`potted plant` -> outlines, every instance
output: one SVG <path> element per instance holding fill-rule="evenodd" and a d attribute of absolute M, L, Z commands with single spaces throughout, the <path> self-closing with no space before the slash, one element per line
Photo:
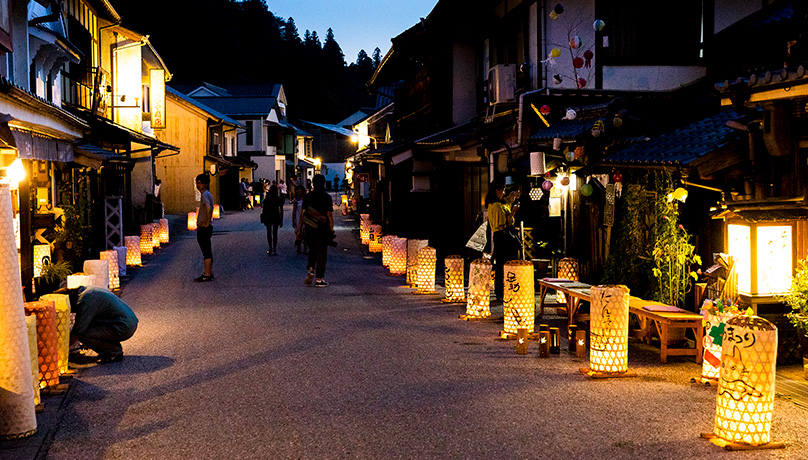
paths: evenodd
<path fill-rule="evenodd" d="M 70 263 L 66 261 L 61 261 L 57 262 L 53 262 L 43 266 L 39 277 L 35 279 L 36 295 L 42 295 L 54 292 L 59 288 L 61 281 L 65 280 L 72 272 Z"/>
<path fill-rule="evenodd" d="M 786 315 L 790 321 L 801 333 L 801 342 L 805 377 L 808 378 L 808 259 L 803 259 L 798 262 L 797 272 L 793 278 L 790 291 L 784 296 L 778 298 L 791 307 L 792 311 Z"/>

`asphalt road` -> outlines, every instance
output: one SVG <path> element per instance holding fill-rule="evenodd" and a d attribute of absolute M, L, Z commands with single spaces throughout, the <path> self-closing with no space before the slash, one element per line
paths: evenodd
<path fill-rule="evenodd" d="M 413 295 L 399 277 L 387 276 L 379 257 L 368 261 L 352 232 L 357 223 L 338 221 L 339 248 L 331 249 L 326 279 L 332 284 L 326 288 L 304 287 L 306 257 L 295 254 L 288 207 L 277 257 L 266 256 L 265 232 L 257 210 L 228 213 L 216 222 L 213 241 L 215 282 L 196 284 L 191 281 L 201 273 L 201 257 L 193 232 L 179 232 L 126 285 L 121 295 L 141 319 L 138 333 L 125 344 L 125 361 L 83 370 L 73 383 L 72 397 L 47 458 L 57 459 L 433 459 L 710 459 L 808 458 L 808 411 L 780 398 L 776 400 L 772 438 L 790 443 L 783 451 L 727 452 L 699 438 L 699 433 L 712 431 L 716 389 L 688 383 L 701 369 L 690 359 L 675 357 L 660 365 L 656 349 L 632 343 L 629 363 L 637 378 L 592 381 L 577 371 L 586 364 L 566 352 L 540 360 L 534 341 L 528 355 L 516 355 L 513 342 L 498 339 L 501 321 L 467 322 L 457 319 L 464 307 L 441 304 L 438 296 Z M 559 316 L 544 320 L 562 326 Z"/>

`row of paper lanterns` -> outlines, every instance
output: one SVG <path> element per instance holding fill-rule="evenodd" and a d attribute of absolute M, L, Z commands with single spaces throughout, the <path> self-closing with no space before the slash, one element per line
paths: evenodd
<path fill-rule="evenodd" d="M 187 228 L 189 231 L 193 231 L 197 230 L 197 217 L 199 209 L 198 206 L 195 211 L 189 212 L 187 216 Z M 212 219 L 220 219 L 222 210 L 220 204 L 214 204 L 212 215 L 211 214 Z"/>
<path fill-rule="evenodd" d="M 718 380 L 718 392 L 714 430 L 717 437 L 729 443 L 760 445 L 769 443 L 773 407 L 777 341 L 777 328 L 763 318 L 728 313 L 716 314 L 705 311 L 706 333 L 702 379 Z M 591 287 L 591 313 L 589 355 L 589 371 L 602 375 L 617 376 L 628 372 L 629 288 L 621 285 L 602 285 Z M 367 214 L 361 214 L 360 236 L 371 252 L 382 252 L 382 264 L 394 275 L 406 275 L 406 283 L 419 294 L 435 294 L 436 251 L 423 239 L 408 239 L 382 234 L 380 225 L 372 224 Z M 514 260 L 504 263 L 503 325 L 502 336 L 525 340 L 534 332 L 535 310 L 534 268 L 531 261 Z M 445 258 L 445 302 L 466 302 L 465 319 L 490 317 L 490 294 L 492 282 L 492 265 L 488 260 L 478 259 L 471 262 L 469 269 L 468 296 L 464 284 L 464 258 L 454 255 Z M 578 280 L 578 263 L 573 259 L 566 258 L 559 262 L 559 276 L 574 280 Z M 540 351 L 553 344 L 558 348 L 558 332 L 553 336 L 549 330 L 539 333 Z M 586 331 L 570 329 L 570 340 L 575 340 L 580 358 L 586 341 Z M 714 337 L 723 337 L 722 344 L 716 344 Z M 716 334 L 713 328 L 720 328 L 723 334 Z M 560 293 L 560 303 L 565 300 Z"/>

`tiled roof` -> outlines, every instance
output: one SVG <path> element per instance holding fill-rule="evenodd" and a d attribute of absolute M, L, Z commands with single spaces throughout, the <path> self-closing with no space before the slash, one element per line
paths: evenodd
<path fill-rule="evenodd" d="M 241 126 L 242 123 L 233 119 L 222 113 L 200 102 L 199 100 L 191 98 L 180 92 L 170 87 L 166 87 L 167 92 L 207 112 L 214 117 L 222 120 L 228 123 Z"/>
<path fill-rule="evenodd" d="M 635 142 L 604 158 L 601 164 L 636 164 L 659 165 L 686 165 L 699 158 L 709 153 L 733 143 L 747 137 L 747 133 L 730 128 L 726 125 L 727 121 L 741 119 L 745 116 L 731 109 L 727 109 L 682 127 L 642 142 Z"/>
<path fill-rule="evenodd" d="M 310 125 L 318 127 L 322 129 L 328 130 L 347 137 L 350 137 L 354 135 L 353 131 L 336 125 L 328 124 L 317 123 L 303 120 L 300 120 L 301 123 Z"/>
<path fill-rule="evenodd" d="M 270 113 L 275 104 L 275 98 L 267 97 L 258 98 L 256 97 L 200 97 L 195 99 L 212 108 L 230 116 L 235 116 L 260 115 L 265 116 Z"/>
<path fill-rule="evenodd" d="M 576 118 L 575 120 L 563 120 L 548 127 L 541 129 L 529 137 L 531 141 L 544 141 L 551 140 L 558 137 L 564 139 L 569 139 L 574 138 L 583 133 L 590 131 L 597 119 L 580 119 Z"/>

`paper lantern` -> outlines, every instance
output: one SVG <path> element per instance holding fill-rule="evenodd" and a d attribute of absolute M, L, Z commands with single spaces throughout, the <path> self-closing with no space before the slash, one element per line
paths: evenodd
<path fill-rule="evenodd" d="M 720 310 L 714 306 L 711 300 L 706 300 L 702 309 L 703 321 L 705 328 L 701 379 L 704 381 L 717 381 L 719 377 L 721 366 L 723 335 L 728 320 L 738 315 L 737 309 L 732 310 L 728 306 L 725 311 L 723 307 Z"/>
<path fill-rule="evenodd" d="M 576 35 L 571 38 L 569 44 L 571 48 L 576 49 L 581 47 L 582 45 L 582 41 L 581 37 Z"/>
<path fill-rule="evenodd" d="M 575 57 L 573 60 L 573 67 L 577 69 L 579 69 L 583 67 L 584 65 L 584 59 L 580 57 Z"/>
<path fill-rule="evenodd" d="M 140 236 L 125 236 L 124 239 L 126 247 L 126 264 L 130 266 L 142 266 L 142 261 L 140 247 Z"/>
<path fill-rule="evenodd" d="M 151 224 L 145 224 L 141 225 L 140 248 L 141 254 L 152 255 L 154 247 L 153 244 L 152 232 L 152 228 Z"/>
<path fill-rule="evenodd" d="M 581 89 L 587 86 L 587 80 L 582 77 L 579 77 L 577 81 L 578 88 Z"/>
<path fill-rule="evenodd" d="M 561 51 L 557 48 L 553 48 L 550 54 L 552 58 L 556 58 L 560 57 L 561 53 Z"/>
<path fill-rule="evenodd" d="M 68 275 L 67 280 L 67 289 L 75 289 L 82 286 L 94 286 L 95 281 L 94 280 L 94 275 L 80 272 Z"/>
<path fill-rule="evenodd" d="M 560 85 L 561 84 L 563 80 L 561 76 L 559 74 L 555 74 L 553 77 L 553 81 L 556 85 Z"/>
<path fill-rule="evenodd" d="M 534 201 L 540 201 L 544 194 L 543 190 L 539 187 L 532 187 L 528 195 L 530 199 Z"/>
<path fill-rule="evenodd" d="M 777 328 L 767 320 L 756 316 L 741 315 L 727 320 L 723 337 L 721 367 L 718 388 L 715 423 L 715 435 L 728 442 L 748 444 L 755 446 L 769 443 L 771 439 L 771 425 L 775 394 L 775 377 L 778 336 Z"/>
<path fill-rule="evenodd" d="M 371 223 L 369 214 L 360 214 L 360 235 L 361 243 L 365 245 L 369 245 L 369 239 L 370 227 Z"/>
<path fill-rule="evenodd" d="M 382 255 L 382 265 L 385 267 L 389 267 L 389 263 L 392 237 L 391 235 L 386 235 L 381 237 Z"/>
<path fill-rule="evenodd" d="M 34 277 L 40 277 L 42 268 L 50 264 L 51 262 L 51 247 L 47 244 L 34 244 L 33 249 Z"/>
<path fill-rule="evenodd" d="M 118 270 L 119 276 L 126 276 L 127 256 L 127 250 L 126 246 L 116 246 L 112 248 L 117 252 Z"/>
<path fill-rule="evenodd" d="M 427 246 L 418 251 L 417 279 L 416 286 L 416 293 L 423 294 L 432 294 L 436 293 L 435 288 L 436 254 L 435 248 Z"/>
<path fill-rule="evenodd" d="M 60 374 L 64 374 L 68 372 L 68 363 L 70 336 L 70 331 L 71 327 L 70 323 L 71 307 L 68 294 L 47 294 L 42 296 L 39 300 L 49 301 L 54 303 L 56 317 L 57 339 L 57 345 L 58 367 Z"/>
<path fill-rule="evenodd" d="M 407 285 L 414 287 L 416 283 L 417 277 L 418 257 L 418 253 L 420 250 L 428 245 L 428 240 L 412 239 L 407 239 L 407 259 L 406 282 Z"/>
<path fill-rule="evenodd" d="M 94 286 L 108 290 L 110 289 L 109 280 L 109 262 L 106 260 L 85 260 L 83 267 L 83 271 L 88 274 L 93 275 L 93 286 Z"/>
<path fill-rule="evenodd" d="M 109 290 L 116 290 L 120 288 L 120 281 L 118 269 L 118 252 L 114 250 L 100 251 L 100 259 L 108 261 Z"/>
<path fill-rule="evenodd" d="M 40 384 L 40 388 L 44 388 L 59 385 L 59 376 L 56 315 L 54 302 L 50 301 L 25 302 L 25 313 L 35 315 L 37 324 L 38 367 L 39 371 L 38 376 Z"/>
<path fill-rule="evenodd" d="M 558 268 L 557 277 L 561 279 L 565 279 L 573 281 L 579 281 L 579 269 L 578 260 L 571 258 L 562 258 L 558 263 Z M 563 292 L 557 290 L 556 297 L 556 301 L 559 303 L 566 303 L 566 298 Z"/>
<path fill-rule="evenodd" d="M 543 152 L 530 152 L 529 156 L 530 166 L 530 174 L 534 176 L 540 176 L 544 175 L 546 171 L 545 158 Z"/>
<path fill-rule="evenodd" d="M 570 108 L 568 109 L 567 109 L 566 113 L 563 119 L 568 120 L 573 120 L 577 117 L 577 113 L 574 109 Z"/>
<path fill-rule="evenodd" d="M 602 20 L 598 19 L 593 22 L 593 29 L 597 32 L 601 32 L 605 27 L 605 22 Z"/>
<path fill-rule="evenodd" d="M 377 253 L 382 252 L 382 246 L 381 242 L 382 232 L 382 226 L 377 224 L 371 224 L 370 229 L 368 243 L 369 252 L 373 253 Z"/>
<path fill-rule="evenodd" d="M 31 363 L 31 380 L 34 396 L 34 404 L 39 405 L 41 401 L 39 380 L 38 375 L 38 351 L 36 325 L 36 315 L 25 315 L 26 324 L 28 332 L 29 356 Z"/>
<path fill-rule="evenodd" d="M 492 269 L 492 265 L 488 260 L 480 258 L 471 262 L 469 270 L 469 280 L 466 315 L 468 317 L 474 317 L 483 318 L 491 316 L 490 307 L 490 296 L 492 281 L 491 277 Z"/>
<path fill-rule="evenodd" d="M 580 190 L 581 195 L 587 197 L 592 195 L 594 191 L 594 189 L 592 185 L 588 183 L 587 183 L 583 185 L 582 186 Z"/>
<path fill-rule="evenodd" d="M 195 231 L 197 228 L 197 213 L 192 211 L 188 213 L 187 218 L 187 229 L 190 231 Z"/>
<path fill-rule="evenodd" d="M 553 186 L 553 182 L 548 180 L 545 180 L 542 184 L 542 188 L 546 191 L 547 191 L 551 190 Z"/>
<path fill-rule="evenodd" d="M 597 373 L 612 374 L 625 373 L 628 369 L 628 331 L 629 289 L 622 285 L 601 285 L 591 287 L 590 362 L 590 371 Z"/>
<path fill-rule="evenodd" d="M 582 159 L 585 155 L 585 147 L 581 146 L 577 146 L 574 150 L 574 154 L 575 154 L 574 158 L 577 159 Z"/>
<path fill-rule="evenodd" d="M 0 439 L 14 439 L 29 436 L 35 433 L 37 425 L 31 379 L 32 372 L 29 349 L 28 336 L 20 278 L 20 267 L 17 249 L 10 186 L 6 183 L 0 183 L 0 319 L 0 396 L 0 405 L 2 412 L 0 419 Z"/>
<path fill-rule="evenodd" d="M 590 69 L 591 65 L 591 59 L 594 57 L 594 53 L 590 50 L 588 50 L 584 52 L 583 56 L 585 60 L 585 67 Z"/>
<path fill-rule="evenodd" d="M 391 275 L 403 275 L 407 273 L 407 256 L 408 240 L 404 238 L 393 237 L 390 250 L 390 263 L 389 267 Z"/>
<path fill-rule="evenodd" d="M 532 333 L 534 329 L 535 309 L 534 268 L 532 261 L 520 260 L 514 260 L 504 263 L 504 292 L 503 299 L 504 321 L 504 334 L 516 334 L 518 328 L 525 328 Z"/>
<path fill-rule="evenodd" d="M 212 212 L 212 219 L 220 219 L 221 217 L 221 206 L 218 204 L 214 204 L 214 206 Z"/>
<path fill-rule="evenodd" d="M 169 226 L 168 219 L 163 218 L 159 220 L 159 240 L 161 244 L 165 244 L 169 243 Z"/>
<path fill-rule="evenodd" d="M 559 16 L 555 11 L 551 11 L 549 14 L 550 18 L 554 20 L 557 20 Z"/>
<path fill-rule="evenodd" d="M 554 7 L 553 11 L 558 15 L 562 14 L 564 12 L 564 8 L 563 5 L 559 4 L 556 4 Z"/>
<path fill-rule="evenodd" d="M 453 255 L 445 257 L 445 274 L 444 278 L 445 282 L 445 302 L 465 302 L 464 263 L 464 257 L 457 255 Z"/>
<path fill-rule="evenodd" d="M 540 113 L 543 115 L 547 115 L 550 114 L 551 110 L 550 106 L 545 104 L 546 105 L 542 105 L 540 109 Z"/>
<path fill-rule="evenodd" d="M 152 239 L 152 247 L 155 249 L 160 248 L 160 241 L 159 236 L 160 230 L 160 226 L 159 222 L 152 222 L 154 223 L 150 224 L 152 229 L 151 233 Z"/>
<path fill-rule="evenodd" d="M 345 204 L 347 207 L 348 201 L 348 195 L 346 194 L 342 194 L 341 197 L 341 204 Z"/>

